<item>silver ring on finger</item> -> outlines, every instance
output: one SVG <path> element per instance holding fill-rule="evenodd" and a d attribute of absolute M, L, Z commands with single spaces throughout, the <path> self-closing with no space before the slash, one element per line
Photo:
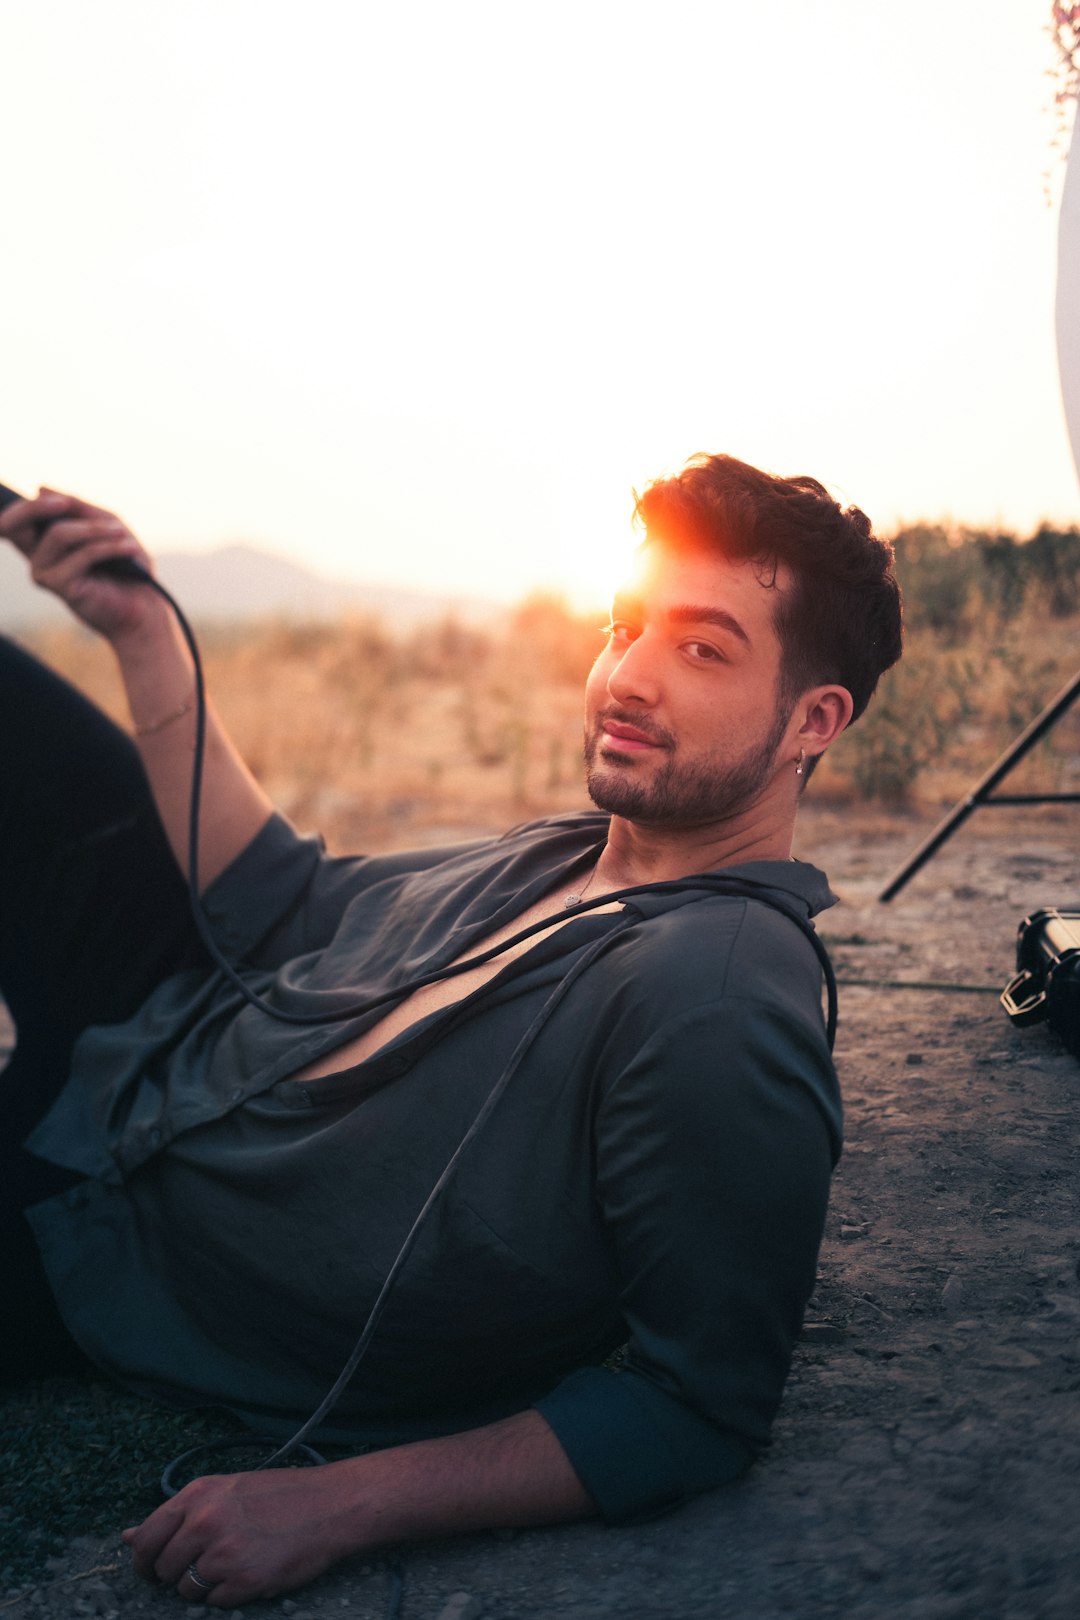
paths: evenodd
<path fill-rule="evenodd" d="M 195 1563 L 193 1563 L 188 1566 L 186 1573 L 188 1577 L 197 1588 L 202 1591 L 208 1592 L 214 1588 L 215 1582 L 205 1579 L 199 1572 Z"/>

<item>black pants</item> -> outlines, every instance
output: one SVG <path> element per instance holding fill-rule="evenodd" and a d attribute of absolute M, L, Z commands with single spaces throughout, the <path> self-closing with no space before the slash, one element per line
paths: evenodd
<path fill-rule="evenodd" d="M 191 920 L 186 888 L 161 830 L 136 749 L 127 736 L 90 702 L 12 643 L 0 637 L 0 990 L 17 1028 L 16 1051 L 0 1075 L 0 1288 L 5 1326 L 0 1332 L 0 1381 L 69 1370 L 82 1360 L 56 1313 L 22 1209 L 77 1179 L 24 1151 L 20 1144 L 67 1079 L 72 1045 L 85 1027 L 125 1020 L 166 975 L 206 959 Z"/>

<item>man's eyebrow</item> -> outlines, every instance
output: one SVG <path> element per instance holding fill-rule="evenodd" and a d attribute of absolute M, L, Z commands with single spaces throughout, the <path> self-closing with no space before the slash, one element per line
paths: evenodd
<path fill-rule="evenodd" d="M 734 615 L 726 610 L 712 606 L 692 604 L 677 604 L 665 610 L 665 617 L 675 624 L 710 624 L 730 632 L 748 648 L 752 648 L 751 638 Z M 636 594 L 620 593 L 613 599 L 612 616 L 616 618 L 625 617 L 639 621 L 646 613 L 645 600 Z"/>
<path fill-rule="evenodd" d="M 738 620 L 729 612 L 723 609 L 710 606 L 691 604 L 679 604 L 666 610 L 666 617 L 674 623 L 685 624 L 711 624 L 728 631 L 750 648 L 752 644 L 749 636 Z"/>

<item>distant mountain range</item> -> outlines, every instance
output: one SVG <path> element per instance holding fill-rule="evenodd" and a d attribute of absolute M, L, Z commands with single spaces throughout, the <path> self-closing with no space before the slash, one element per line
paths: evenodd
<path fill-rule="evenodd" d="M 344 614 L 370 614 L 393 628 L 406 629 L 450 615 L 462 623 L 481 625 L 505 610 L 491 600 L 458 597 L 333 579 L 287 559 L 246 544 L 233 544 L 205 554 L 163 553 L 154 558 L 158 575 L 194 623 L 279 617 L 297 620 L 338 617 Z M 24 561 L 6 544 L 0 547 L 0 629 L 14 630 L 71 621 L 70 616 L 56 598 L 32 585 Z"/>

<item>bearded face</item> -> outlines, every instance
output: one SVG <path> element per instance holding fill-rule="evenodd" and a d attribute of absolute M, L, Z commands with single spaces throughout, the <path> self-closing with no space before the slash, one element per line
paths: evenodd
<path fill-rule="evenodd" d="M 793 740 L 786 738 L 795 706 L 781 697 L 782 651 L 773 621 L 777 590 L 765 586 L 752 565 L 697 551 L 686 553 L 652 542 L 641 549 L 637 576 L 615 599 L 608 640 L 590 675 L 586 695 L 585 756 L 587 788 L 597 807 L 635 822 L 667 828 L 694 827 L 725 821 L 752 807 L 799 754 Z"/>
<path fill-rule="evenodd" d="M 587 790 L 597 808 L 643 824 L 671 828 L 688 828 L 728 819 L 754 803 L 771 779 L 776 769 L 776 756 L 790 717 L 790 711 L 776 711 L 756 742 L 751 742 L 735 757 L 688 757 L 674 733 L 649 720 L 648 733 L 660 757 L 650 759 L 651 769 L 641 769 L 640 749 L 629 751 L 619 729 L 641 730 L 647 719 L 614 706 L 593 717 L 586 730 L 584 752 Z"/>

